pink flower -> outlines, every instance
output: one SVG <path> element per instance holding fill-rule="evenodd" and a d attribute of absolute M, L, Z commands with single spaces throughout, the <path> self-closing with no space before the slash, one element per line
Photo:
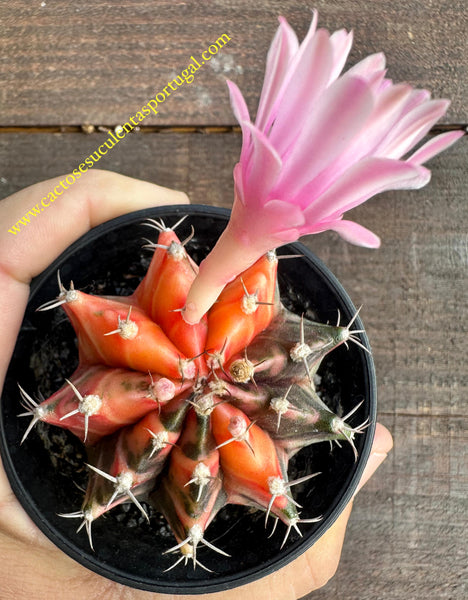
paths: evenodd
<path fill-rule="evenodd" d="M 375 234 L 355 222 L 343 219 L 343 214 L 376 194 L 391 189 L 415 189 L 427 185 L 431 172 L 422 164 L 456 141 L 464 131 L 450 131 L 432 139 L 412 154 L 407 155 L 447 110 L 449 100 L 431 100 L 429 91 L 413 89 L 409 84 L 395 84 L 386 77 L 385 58 L 381 53 L 368 56 L 340 76 L 352 44 L 352 33 L 341 29 L 331 34 L 325 29 L 317 29 L 317 14 L 315 10 L 310 28 L 301 45 L 292 29 L 282 17 L 267 57 L 266 72 L 255 123 L 251 121 L 246 104 L 237 86 L 228 80 L 233 111 L 242 129 L 243 141 L 239 163 L 234 167 L 235 197 L 230 222 L 215 248 L 203 263 L 187 299 L 185 318 L 190 322 L 196 322 L 215 300 L 224 285 L 267 251 L 297 239 L 302 235 L 332 230 L 351 243 L 374 248 L 381 244 Z"/>

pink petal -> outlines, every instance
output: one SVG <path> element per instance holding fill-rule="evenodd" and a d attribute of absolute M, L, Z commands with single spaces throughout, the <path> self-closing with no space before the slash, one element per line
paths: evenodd
<path fill-rule="evenodd" d="M 318 18 L 317 10 L 314 10 L 312 20 L 308 31 L 297 51 L 292 57 L 286 73 L 284 77 L 280 88 L 277 94 L 274 102 L 269 111 L 268 118 L 265 122 L 263 129 L 266 133 L 268 133 L 276 117 L 278 109 L 283 99 L 290 91 L 290 82 L 296 70 L 301 63 L 305 54 L 315 35 Z"/>
<path fill-rule="evenodd" d="M 290 75 L 292 74 L 303 59 L 304 53 L 306 53 L 307 49 L 309 45 L 312 41 L 316 33 L 317 24 L 318 20 L 318 12 L 314 9 L 312 12 L 312 19 L 308 31 L 306 35 L 292 59 L 290 67 Z M 283 84 L 283 92 L 289 81 L 285 81 Z"/>
<path fill-rule="evenodd" d="M 380 71 L 376 71 L 372 74 L 367 77 L 366 80 L 372 92 L 376 95 L 392 85 L 394 83 L 389 79 L 385 79 L 386 71 L 385 69 Z"/>
<path fill-rule="evenodd" d="M 392 86 L 394 85 L 392 80 L 388 78 L 383 77 L 380 84 L 377 89 L 377 93 L 383 93 L 387 88 Z M 384 75 L 386 75 L 386 70 L 383 71 Z"/>
<path fill-rule="evenodd" d="M 227 79 L 226 81 L 229 90 L 232 109 L 237 120 L 240 124 L 244 121 L 250 121 L 249 111 L 244 98 L 237 85 L 233 82 Z"/>
<path fill-rule="evenodd" d="M 405 115 L 409 113 L 417 107 L 425 103 L 430 100 L 431 95 L 429 91 L 424 89 L 413 89 L 413 91 L 405 106 L 403 113 Z"/>
<path fill-rule="evenodd" d="M 235 116 L 242 130 L 242 145 L 240 159 L 240 164 L 245 165 L 247 161 L 251 144 L 249 129 L 246 128 L 245 123 L 250 121 L 249 111 L 242 94 L 236 84 L 230 80 L 226 80 L 230 95 L 231 105 Z"/>
<path fill-rule="evenodd" d="M 374 195 L 390 189 L 412 189 L 419 188 L 427 184 L 430 178 L 430 172 L 422 167 L 391 159 L 370 157 L 362 160 L 347 171 L 323 194 L 313 202 L 304 212 L 307 222 L 311 223 L 333 218 L 338 218 L 345 212 L 362 203 Z"/>
<path fill-rule="evenodd" d="M 380 156 L 386 156 L 390 158 L 399 158 L 407 152 L 425 136 L 431 128 L 445 113 L 449 105 L 449 101 L 445 100 L 432 100 L 420 105 L 404 116 L 398 124 L 383 141 L 376 150 L 376 154 Z"/>
<path fill-rule="evenodd" d="M 378 95 L 375 108 L 366 127 L 363 131 L 359 142 L 360 150 L 357 143 L 355 150 L 359 152 L 360 157 L 373 151 L 378 143 L 382 140 L 389 130 L 393 128 L 403 112 L 406 101 L 411 94 L 412 88 L 408 84 L 389 85 Z"/>
<path fill-rule="evenodd" d="M 270 191 L 275 184 L 282 167 L 282 162 L 280 157 L 271 143 L 265 135 L 251 123 L 246 122 L 244 125 L 250 131 L 250 135 L 252 142 L 252 151 L 247 169 L 243 176 L 243 191 L 245 204 L 252 207 L 261 207 L 264 203 Z"/>
<path fill-rule="evenodd" d="M 264 237 L 268 237 L 267 232 L 270 232 L 269 235 L 271 241 L 267 248 L 273 249 L 283 244 L 297 240 L 299 236 L 298 228 L 302 227 L 305 221 L 302 211 L 287 202 L 279 200 L 271 200 L 263 207 L 260 220 L 255 226 L 256 235 L 259 229 L 265 231 Z"/>
<path fill-rule="evenodd" d="M 344 67 L 353 43 L 353 32 L 348 32 L 343 29 L 335 32 L 331 35 L 330 39 L 333 49 L 333 59 L 334 65 L 330 75 L 329 86 L 339 75 Z"/>
<path fill-rule="evenodd" d="M 420 165 L 426 162 L 455 143 L 459 138 L 465 135 L 465 133 L 462 129 L 457 131 L 450 131 L 439 135 L 432 139 L 422 146 L 407 159 L 408 163 Z"/>
<path fill-rule="evenodd" d="M 327 167 L 345 150 L 362 127 L 371 113 L 373 106 L 373 98 L 366 83 L 360 78 L 344 77 L 339 79 L 326 90 L 315 107 L 290 153 L 284 161 L 284 167 L 278 184 L 274 191 L 275 197 L 294 197 L 304 185 L 318 175 L 321 171 Z"/>
<path fill-rule="evenodd" d="M 337 233 L 347 242 L 360 246 L 370 248 L 378 248 L 380 245 L 380 238 L 371 231 L 364 227 L 352 221 L 344 220 L 339 220 L 329 227 L 329 229 Z"/>
<path fill-rule="evenodd" d="M 265 75 L 256 120 L 256 125 L 260 130 L 265 131 L 265 125 L 274 102 L 280 89 L 289 65 L 292 58 L 299 48 L 297 37 L 294 31 L 283 17 L 279 17 L 280 25 L 278 29 L 268 52 Z"/>
<path fill-rule="evenodd" d="M 242 172 L 242 166 L 239 161 L 234 167 L 233 172 L 235 197 L 243 204 L 245 204 L 244 195 L 243 177 Z"/>
<path fill-rule="evenodd" d="M 383 71 L 385 68 L 386 59 L 384 54 L 380 52 L 367 56 L 352 67 L 346 72 L 346 75 L 362 77 L 366 79 L 374 75 L 374 73 Z"/>
<path fill-rule="evenodd" d="M 271 200 L 261 207 L 252 207 L 241 205 L 236 197 L 233 207 L 230 223 L 231 229 L 235 234 L 242 245 L 253 250 L 260 255 L 283 244 L 299 239 L 299 228 L 304 227 L 305 221 L 302 211 L 288 203 L 280 200 Z"/>
<path fill-rule="evenodd" d="M 374 94 L 377 94 L 388 86 L 392 85 L 392 81 L 385 78 L 386 71 L 385 66 L 385 55 L 382 53 L 377 53 L 367 57 L 349 69 L 343 76 L 359 77 L 364 79 L 368 83 L 369 87 Z"/>
<path fill-rule="evenodd" d="M 328 33 L 324 30 L 319 30 L 308 45 L 304 49 L 301 60 L 289 81 L 289 92 L 282 99 L 281 106 L 277 111 L 275 121 L 271 129 L 270 138 L 282 156 L 291 144 L 296 139 L 317 99 L 324 90 L 330 79 L 330 73 L 333 66 L 333 52 Z"/>
<path fill-rule="evenodd" d="M 321 194 L 343 173 L 352 165 L 371 153 L 381 141 L 399 118 L 405 102 L 412 88 L 404 84 L 387 87 L 378 97 L 373 111 L 367 122 L 349 147 L 326 169 L 306 185 L 300 193 L 307 205 Z"/>

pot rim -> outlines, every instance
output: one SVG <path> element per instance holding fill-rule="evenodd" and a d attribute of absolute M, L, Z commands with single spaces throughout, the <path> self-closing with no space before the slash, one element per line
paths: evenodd
<path fill-rule="evenodd" d="M 97 573 L 122 584 L 153 592 L 179 594 L 200 594 L 218 592 L 249 583 L 274 572 L 291 562 L 313 545 L 337 519 L 354 494 L 370 454 L 376 424 L 376 381 L 374 363 L 371 355 L 359 348 L 368 397 L 368 414 L 370 421 L 352 476 L 338 501 L 334 505 L 330 515 L 319 524 L 315 530 L 280 552 L 276 560 L 259 568 L 247 569 L 237 574 L 227 575 L 207 581 L 181 580 L 176 588 L 174 582 L 165 582 L 154 580 L 154 584 L 143 582 L 120 570 L 89 559 L 65 536 L 52 525 L 38 510 L 36 504 L 18 473 L 13 460 L 14 449 L 8 447 L 6 428 L 3 415 L 3 401 L 1 406 L 0 433 L 0 454 L 13 491 L 25 510 L 39 528 L 54 544 L 80 564 Z M 88 244 L 123 225 L 133 225 L 141 222 L 144 218 L 179 217 L 186 213 L 194 215 L 203 215 L 227 220 L 230 214 L 228 209 L 203 205 L 174 205 L 145 209 L 119 216 L 98 226 L 82 236 L 70 246 L 42 273 L 32 281 L 28 304 L 46 280 L 57 271 L 57 265 L 66 262 L 84 243 Z M 296 253 L 301 253 L 316 272 L 335 293 L 340 303 L 345 306 L 352 315 L 356 312 L 355 307 L 341 284 L 325 264 L 300 242 L 286 245 Z M 368 349 L 369 345 L 366 333 L 362 333 L 360 338 Z M 364 329 L 362 322 L 358 316 L 355 322 L 357 329 Z"/>

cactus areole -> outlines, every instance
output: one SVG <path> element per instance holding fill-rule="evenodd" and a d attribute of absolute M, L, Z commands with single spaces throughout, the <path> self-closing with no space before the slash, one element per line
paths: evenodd
<path fill-rule="evenodd" d="M 180 312 L 199 265 L 226 226 L 229 211 L 199 206 L 181 206 L 142 211 L 111 221 L 90 232 L 70 248 L 33 283 L 29 305 L 10 368 L 2 402 L 1 438 L 2 457 L 14 490 L 27 512 L 51 540 L 83 565 L 121 583 L 145 590 L 179 594 L 212 592 L 247 583 L 279 568 L 302 553 L 332 524 L 353 493 L 370 450 L 375 420 L 375 386 L 373 365 L 362 323 L 344 290 L 323 264 L 298 243 L 265 255 L 226 287 L 205 317 L 197 325 L 186 324 Z"/>

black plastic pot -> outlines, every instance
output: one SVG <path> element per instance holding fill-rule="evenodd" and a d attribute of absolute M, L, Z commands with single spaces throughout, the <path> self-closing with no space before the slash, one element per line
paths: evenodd
<path fill-rule="evenodd" d="M 38 313 L 35 308 L 57 295 L 57 268 L 66 284 L 72 279 L 77 288 L 89 293 L 123 295 L 131 293 L 143 275 L 151 254 L 141 249 L 142 239 L 149 231 L 140 225 L 146 217 L 161 218 L 170 226 L 186 214 L 190 214 L 177 231 L 182 240 L 194 225 L 195 235 L 187 250 L 199 262 L 218 238 L 227 221 L 229 211 L 205 206 L 174 206 L 136 212 L 103 224 L 81 238 L 69 248 L 33 283 L 28 307 L 8 373 L 1 406 L 0 435 L 2 459 L 12 487 L 19 501 L 40 529 L 61 549 L 84 566 L 108 578 L 129 586 L 155 592 L 182 594 L 199 594 L 224 590 L 253 581 L 281 568 L 309 548 L 332 524 L 349 501 L 357 485 L 368 457 L 374 432 L 376 405 L 375 375 L 372 357 L 356 345 L 339 348 L 329 355 L 320 370 L 322 395 L 333 410 L 344 415 L 362 401 L 362 405 L 351 419 L 351 424 L 358 425 L 369 417 L 372 425 L 356 438 L 357 462 L 348 444 L 331 449 L 328 443 L 315 444 L 301 451 L 292 461 L 290 472 L 297 476 L 319 471 L 321 475 L 294 489 L 295 498 L 303 506 L 301 518 L 324 517 L 319 523 L 301 525 L 302 539 L 293 531 L 283 548 L 284 526 L 279 525 L 271 539 L 265 530 L 263 516 L 237 506 L 226 506 L 209 527 L 207 539 L 230 554 L 231 558 L 220 556 L 203 547 L 196 556 L 216 572 L 212 573 L 182 565 L 164 573 L 174 562 L 174 556 L 161 554 L 175 543 L 161 516 L 152 512 L 149 525 L 132 504 L 116 508 L 93 523 L 94 553 L 90 548 L 84 531 L 76 533 L 78 521 L 62 518 L 57 514 L 79 510 L 87 477 L 85 452 L 79 441 L 67 432 L 40 423 L 20 446 L 27 420 L 16 417 L 21 411 L 17 382 L 32 393 L 38 390 L 46 397 L 59 388 L 77 365 L 75 334 L 61 309 Z M 279 281 L 282 299 L 288 308 L 323 322 L 336 322 L 338 309 L 344 324 L 357 312 L 346 292 L 324 264 L 299 243 L 282 247 L 279 254 L 303 254 L 303 258 L 279 261 Z M 366 335 L 360 334 L 360 341 L 368 347 Z M 359 318 L 355 322 L 356 329 L 364 329 Z"/>

